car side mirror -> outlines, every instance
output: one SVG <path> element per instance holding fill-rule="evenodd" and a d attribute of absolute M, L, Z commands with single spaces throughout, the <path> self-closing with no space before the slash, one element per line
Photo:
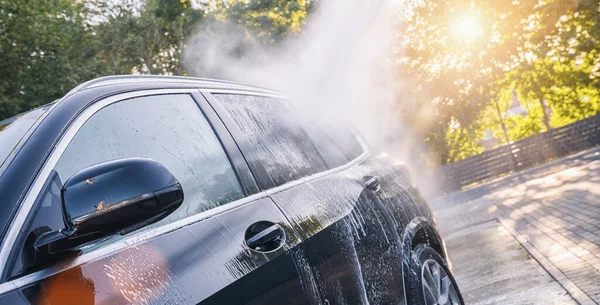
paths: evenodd
<path fill-rule="evenodd" d="M 123 235 L 158 221 L 175 211 L 183 202 L 183 190 L 176 178 L 163 166 L 154 160 L 141 158 L 128 158 L 98 164 L 87 168 L 73 175 L 64 185 L 62 189 L 62 203 L 65 228 L 60 230 L 43 234 L 35 241 L 34 246 L 36 250 L 49 256 L 77 252 L 81 246 L 90 242 L 99 240 L 115 234 Z"/>

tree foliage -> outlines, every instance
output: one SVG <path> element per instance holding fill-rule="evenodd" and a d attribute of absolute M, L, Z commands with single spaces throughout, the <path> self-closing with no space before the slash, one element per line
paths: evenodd
<path fill-rule="evenodd" d="M 129 74 L 133 72 L 151 74 L 169 74 L 185 75 L 186 72 L 181 62 L 182 53 L 186 39 L 191 34 L 192 28 L 206 16 L 203 10 L 194 9 L 189 1 L 155 0 L 147 0 L 141 8 L 136 7 L 135 2 L 122 4 L 118 6 L 104 4 L 101 0 L 96 5 L 96 15 L 100 18 L 107 16 L 108 20 L 101 21 L 96 27 L 102 47 L 100 51 L 106 61 L 122 74 Z"/>
<path fill-rule="evenodd" d="M 409 15 L 402 42 L 404 47 L 399 56 L 399 68 L 402 74 L 416 78 L 418 85 L 413 92 L 425 107 L 435 107 L 434 115 L 424 132 L 424 137 L 433 150 L 439 163 L 452 162 L 479 151 L 476 147 L 483 136 L 483 129 L 491 130 L 500 144 L 514 141 L 549 129 L 567 124 L 598 113 L 598 83 L 600 39 L 600 3 L 590 0 L 526 0 L 504 1 L 442 0 L 421 0 L 413 2 L 413 9 Z M 505 113 L 512 102 L 512 93 L 527 112 L 525 115 L 512 115 Z M 474 134 L 474 136 L 455 138 L 456 134 Z M 506 126 L 507 134 L 503 131 L 502 125 Z"/>
<path fill-rule="evenodd" d="M 0 119 L 48 102 L 58 98 L 80 83 L 100 76 L 131 73 L 148 74 L 187 75 L 181 57 L 187 40 L 205 20 L 222 20 L 234 23 L 248 29 L 258 38 L 260 43 L 272 44 L 281 41 L 287 35 L 298 33 L 307 15 L 311 2 L 306 0 L 271 0 L 229 1 L 151 0 L 102 1 L 98 0 L 77 1 L 67 0 L 0 0 L 0 70 Z"/>
<path fill-rule="evenodd" d="M 251 1 L 239 0 L 213 0 L 215 17 L 220 20 L 225 20 L 241 26 L 253 32 L 263 43 L 272 44 L 280 42 L 290 34 L 299 32 L 305 21 L 309 10 L 311 6 L 311 2 L 307 0 L 255 0 Z"/>
<path fill-rule="evenodd" d="M 111 72 L 105 67 L 97 49 L 95 32 L 85 19 L 87 9 L 82 4 L 68 0 L 1 0 L 0 5 L 0 80 L 0 119 L 13 114 L 56 99 L 83 80 Z"/>
<path fill-rule="evenodd" d="M 600 110 L 600 5 L 597 0 L 525 0 L 495 1 L 457 0 L 409 0 L 402 29 L 398 35 L 395 63 L 400 79 L 415 103 L 403 105 L 406 114 L 402 119 L 428 144 L 435 163 L 452 162 L 483 151 L 480 142 L 486 132 L 497 138 L 497 146 L 508 143 L 597 114 Z M 137 73 L 142 74 L 188 74 L 181 59 L 190 37 L 201 29 L 209 34 L 221 24 L 237 25 L 248 38 L 248 47 L 279 44 L 289 35 L 301 35 L 302 27 L 315 4 L 315 0 L 133 0 L 117 1 L 85 0 L 0 0 L 0 92 L 0 119 L 56 99 L 81 82 L 104 75 Z M 525 114 L 511 113 L 515 104 L 525 110 Z"/>

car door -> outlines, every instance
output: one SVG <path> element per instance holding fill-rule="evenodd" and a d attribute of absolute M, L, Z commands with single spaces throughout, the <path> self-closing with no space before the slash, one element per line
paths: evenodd
<path fill-rule="evenodd" d="M 205 93 L 239 144 L 262 189 L 267 190 L 271 197 L 288 218 L 306 245 L 308 260 L 313 269 L 324 303 L 331 304 L 400 304 L 404 302 L 404 291 L 402 269 L 402 256 L 400 243 L 392 222 L 377 196 L 377 180 L 367 154 L 354 135 L 340 128 L 309 123 L 289 102 L 273 96 L 231 92 L 213 91 Z"/>
<path fill-rule="evenodd" d="M 160 90 L 126 93 L 97 102 L 83 112 L 69 128 L 48 160 L 23 203 L 22 214 L 26 216 L 22 226 L 14 222 L 11 230 L 18 233 L 3 275 L 4 283 L 0 284 L 0 304 L 275 304 L 314 304 L 319 302 L 319 292 L 311 282 L 312 274 L 300 246 L 300 238 L 274 202 L 264 193 L 260 193 L 247 165 L 228 133 L 197 90 Z M 163 220 L 123 236 L 115 236 L 84 246 L 80 255 L 68 257 L 45 257 L 32 248 L 36 238 L 45 232 L 58 230 L 64 227 L 61 199 L 61 187 L 69 177 L 90 165 L 128 157 L 150 158 L 160 163 L 170 171 L 183 187 L 184 202 L 178 209 Z"/>

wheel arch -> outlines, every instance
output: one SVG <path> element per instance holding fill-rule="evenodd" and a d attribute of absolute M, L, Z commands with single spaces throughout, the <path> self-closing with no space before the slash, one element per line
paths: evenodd
<path fill-rule="evenodd" d="M 444 260 L 448 268 L 452 269 L 447 258 L 444 244 L 442 239 L 436 228 L 430 221 L 423 217 L 416 217 L 405 228 L 402 238 L 402 268 L 404 284 L 404 294 L 405 300 L 408 300 L 408 289 L 407 285 L 409 278 L 411 254 L 411 250 L 418 244 L 426 244 L 435 250 Z"/>
<path fill-rule="evenodd" d="M 446 251 L 443 240 L 437 230 L 431 222 L 425 218 L 421 217 L 417 217 L 410 222 L 404 230 L 403 239 L 403 251 L 405 255 L 409 255 L 411 249 L 412 249 L 418 244 L 427 244 L 432 248 L 447 261 Z"/>

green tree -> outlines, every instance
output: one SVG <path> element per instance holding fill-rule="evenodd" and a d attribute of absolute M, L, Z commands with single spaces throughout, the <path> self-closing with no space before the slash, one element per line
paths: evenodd
<path fill-rule="evenodd" d="M 311 0 L 252 0 L 248 1 L 242 0 L 213 0 L 213 11 L 217 20 L 230 22 L 246 29 L 263 43 L 268 44 L 274 44 L 280 42 L 291 34 L 297 34 L 301 29 L 304 24 L 312 4 Z"/>
<path fill-rule="evenodd" d="M 0 7 L 0 86 L 0 119 L 51 101 L 61 96 L 80 82 L 106 73 L 94 44 L 95 34 L 93 28 L 87 23 L 86 16 L 88 12 L 83 4 L 67 0 L 0 0 Z"/>
<path fill-rule="evenodd" d="M 538 108 L 547 110 L 538 112 L 543 126 L 542 130 L 546 130 L 576 121 L 597 113 L 597 90 L 591 89 L 598 86 L 594 70 L 597 60 L 599 45 L 598 23 L 600 16 L 598 9 L 598 3 L 593 1 L 553 1 L 541 7 L 539 15 L 548 16 L 544 24 L 541 18 L 535 19 L 531 18 L 531 33 L 524 37 L 524 43 L 519 55 L 518 65 L 514 66 L 505 76 L 505 80 L 511 83 L 513 88 L 518 90 L 520 98 L 526 103 L 534 102 L 538 104 Z"/>
<path fill-rule="evenodd" d="M 108 4 L 102 1 L 75 2 L 70 0 L 0 0 L 0 68 L 4 72 L 0 76 L 0 119 L 51 101 L 60 97 L 82 82 L 104 75 L 139 73 L 156 74 L 187 74 L 180 60 L 187 36 L 194 30 L 194 25 L 201 20 L 206 13 L 204 9 L 193 9 L 189 1 L 169 0 L 149 0 L 142 3 L 135 1 Z"/>
<path fill-rule="evenodd" d="M 456 147 L 474 147 L 478 141 L 478 136 L 457 137 L 465 141 L 456 141 L 456 126 L 463 130 L 478 130 L 478 126 L 488 126 L 503 143 L 515 140 L 598 113 L 597 75 L 600 68 L 598 37 L 599 6 L 597 1 L 585 0 L 523 0 L 517 1 L 423 0 L 413 2 L 414 8 L 409 15 L 406 29 L 403 33 L 400 61 L 401 75 L 418 80 L 414 92 L 425 108 L 434 108 L 433 118 L 424 130 L 425 138 L 437 155 L 441 163 L 454 160 L 453 156 L 465 156 L 478 150 L 469 148 L 467 153 L 455 154 Z M 500 104 L 509 102 L 502 94 L 514 91 L 528 113 L 524 116 L 514 116 L 498 111 Z"/>
<path fill-rule="evenodd" d="M 138 73 L 143 74 L 167 74 L 188 75 L 182 63 L 182 54 L 188 39 L 205 19 L 227 21 L 248 29 L 246 35 L 261 44 L 274 44 L 279 42 L 287 35 L 299 33 L 312 2 L 304 0 L 293 0 L 213 1 L 199 7 L 193 7 L 191 0 L 159 0 L 108 2 L 97 0 L 78 1 L 66 0 L 0 0 L 0 67 L 3 72 L 0 78 L 0 119 L 51 101 L 64 95 L 67 91 L 84 81 L 105 75 Z"/>
<path fill-rule="evenodd" d="M 99 50 L 106 63 L 112 66 L 112 70 L 122 74 L 129 74 L 133 72 L 147 74 L 185 75 L 187 74 L 181 61 L 182 53 L 187 38 L 206 14 L 204 10 L 193 8 L 190 1 L 168 0 L 148 0 L 140 7 L 136 7 L 136 2 L 116 4 L 107 4 L 102 1 L 95 3 L 96 11 L 95 13 L 98 19 L 107 18 L 95 26 L 100 46 Z"/>

